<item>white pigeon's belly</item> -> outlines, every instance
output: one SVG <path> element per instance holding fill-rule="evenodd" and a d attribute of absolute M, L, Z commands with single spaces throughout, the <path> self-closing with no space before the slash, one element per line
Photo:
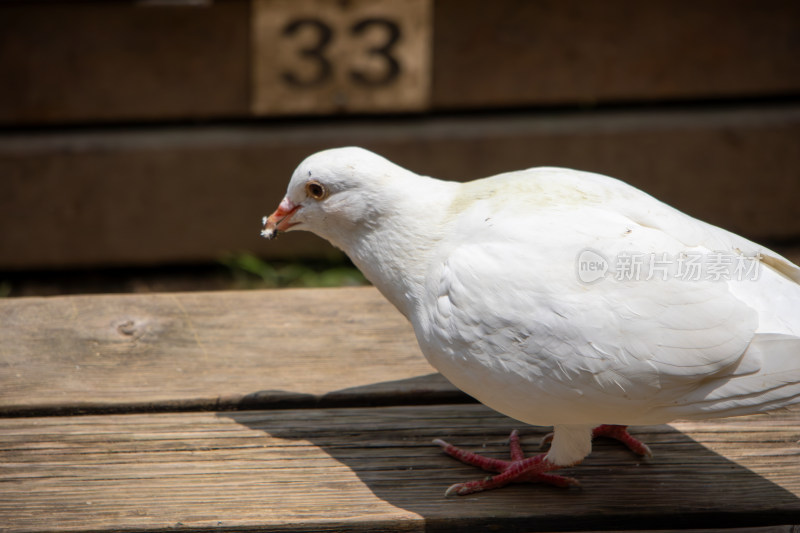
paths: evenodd
<path fill-rule="evenodd" d="M 487 406 L 505 415 L 531 425 L 548 426 L 559 424 L 649 424 L 669 421 L 664 419 L 655 419 L 647 414 L 650 407 L 639 399 L 620 396 L 610 396 L 602 397 L 580 377 L 572 381 L 565 381 L 549 368 L 547 364 L 538 365 L 528 362 L 513 364 L 496 354 L 477 354 L 473 351 L 452 349 L 441 338 L 429 337 L 430 343 L 418 334 L 420 346 L 428 361 L 454 385 Z"/>

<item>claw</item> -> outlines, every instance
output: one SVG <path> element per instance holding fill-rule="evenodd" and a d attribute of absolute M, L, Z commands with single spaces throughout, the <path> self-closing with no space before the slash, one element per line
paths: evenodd
<path fill-rule="evenodd" d="M 458 483 L 450 486 L 445 492 L 445 497 L 448 497 L 454 495 L 462 495 L 459 491 L 463 488 L 464 484 L 462 483 Z"/>

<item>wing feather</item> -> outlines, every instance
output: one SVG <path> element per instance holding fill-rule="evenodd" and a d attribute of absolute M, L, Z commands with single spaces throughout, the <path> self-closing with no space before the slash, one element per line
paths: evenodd
<path fill-rule="evenodd" d="M 556 418 L 565 423 L 586 416 L 595 418 L 646 409 L 646 400 L 671 401 L 713 376 L 735 368 L 758 326 L 758 314 L 731 292 L 725 282 L 689 282 L 675 279 L 642 281 L 607 278 L 591 285 L 582 283 L 575 274 L 575 261 L 579 252 L 586 247 L 610 250 L 620 247 L 619 237 L 632 228 L 635 233 L 647 232 L 636 244 L 644 251 L 677 251 L 683 245 L 658 230 L 635 226 L 627 219 L 603 209 L 585 209 L 581 216 L 558 211 L 526 216 L 469 217 L 475 222 L 491 218 L 490 223 L 454 233 L 469 237 L 443 245 L 443 256 L 428 276 L 428 296 L 436 300 L 420 329 L 421 346 L 433 364 L 462 389 L 502 412 L 535 424 Z M 575 223 L 576 219 L 595 228 L 590 241 Z M 506 395 L 494 389 L 516 388 L 516 400 L 509 402 Z M 545 406 L 546 414 L 527 415 L 533 405 Z"/>
<path fill-rule="evenodd" d="M 505 414 L 533 424 L 656 423 L 688 416 L 726 416 L 799 401 L 800 343 L 800 269 L 772 251 L 729 232 L 690 217 L 615 179 L 563 169 L 541 168 L 489 178 L 465 185 L 453 208 L 448 230 L 426 279 L 424 310 L 414 325 L 424 353 L 435 367 L 463 390 Z M 576 274 L 576 258 L 587 248 L 610 258 L 632 250 L 642 253 L 665 254 L 673 258 L 684 252 L 721 252 L 762 257 L 763 270 L 755 280 L 691 281 L 674 277 L 648 279 L 609 275 L 592 284 L 582 283 Z M 772 340 L 771 334 L 783 335 L 780 342 Z"/>

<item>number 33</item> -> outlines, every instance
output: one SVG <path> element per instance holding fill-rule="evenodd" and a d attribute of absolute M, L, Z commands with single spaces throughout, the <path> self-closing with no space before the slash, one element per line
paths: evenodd
<path fill-rule="evenodd" d="M 326 24 L 318 19 L 312 18 L 305 18 L 292 21 L 283 28 L 282 34 L 286 37 L 292 37 L 305 27 L 312 29 L 315 33 L 315 39 L 312 45 L 299 49 L 299 55 L 306 60 L 316 64 L 314 74 L 304 78 L 291 71 L 282 72 L 282 79 L 290 85 L 297 87 L 315 87 L 323 84 L 333 76 L 333 65 L 326 56 L 326 51 L 333 38 L 333 30 Z M 371 77 L 360 71 L 354 70 L 349 71 L 350 79 L 357 84 L 370 87 L 388 85 L 400 75 L 400 65 L 392 54 L 393 48 L 399 39 L 401 34 L 400 29 L 397 24 L 389 20 L 380 18 L 368 18 L 357 22 L 350 27 L 350 34 L 355 37 L 363 34 L 372 27 L 384 28 L 386 38 L 382 44 L 366 49 L 367 54 L 381 58 L 386 66 L 380 75 Z"/>

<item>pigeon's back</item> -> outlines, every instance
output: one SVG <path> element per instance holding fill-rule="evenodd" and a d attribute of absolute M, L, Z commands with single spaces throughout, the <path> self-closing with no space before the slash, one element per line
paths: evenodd
<path fill-rule="evenodd" d="M 692 217 L 617 179 L 593 173 L 553 167 L 539 167 L 486 179 L 506 183 L 506 193 L 514 195 L 514 203 L 525 204 L 526 211 L 547 208 L 557 209 L 592 206 L 620 215 L 631 222 L 629 229 L 640 228 L 654 230 L 677 242 L 684 251 L 700 257 L 705 262 L 703 267 L 714 267 L 710 263 L 716 259 L 719 270 L 718 280 L 729 284 L 730 290 L 745 303 L 757 311 L 760 319 L 758 332 L 783 333 L 800 337 L 800 267 L 773 251 L 734 233 Z M 656 254 L 668 251 L 657 247 L 660 241 L 654 238 L 650 243 L 639 241 L 626 251 L 633 253 Z M 620 235 L 621 242 L 632 237 L 629 233 Z M 713 272 L 697 271 L 704 276 L 711 276 Z M 667 257 L 674 262 L 680 261 L 681 257 Z"/>

